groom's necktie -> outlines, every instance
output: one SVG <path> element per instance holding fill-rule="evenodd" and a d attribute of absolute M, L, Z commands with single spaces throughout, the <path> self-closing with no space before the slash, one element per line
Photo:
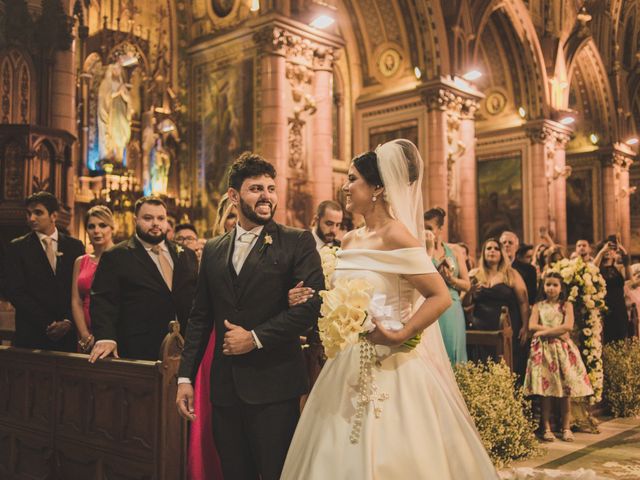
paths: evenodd
<path fill-rule="evenodd" d="M 232 261 L 233 266 L 236 274 L 239 274 L 245 261 L 248 256 L 249 252 L 254 240 L 258 235 L 252 232 L 245 232 L 236 239 Z"/>

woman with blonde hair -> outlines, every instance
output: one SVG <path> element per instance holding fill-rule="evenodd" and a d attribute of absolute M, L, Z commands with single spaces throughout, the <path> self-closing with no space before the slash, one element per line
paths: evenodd
<path fill-rule="evenodd" d="M 86 254 L 77 258 L 74 264 L 72 283 L 72 315 L 78 334 L 78 343 L 80 351 L 84 353 L 90 352 L 95 340 L 91 332 L 91 322 L 89 313 L 90 295 L 91 287 L 102 253 L 113 246 L 113 234 L 115 230 L 115 224 L 112 212 L 109 208 L 103 205 L 96 205 L 88 210 L 85 216 L 84 223 L 90 242 L 93 248 L 93 253 Z"/>
<path fill-rule="evenodd" d="M 224 234 L 234 228 L 236 224 L 238 215 L 235 205 L 230 202 L 226 193 L 222 196 L 218 206 L 216 218 L 217 218 L 213 231 L 213 238 Z"/>
<path fill-rule="evenodd" d="M 510 265 L 507 257 L 498 240 L 493 237 L 484 242 L 477 268 L 473 269 L 469 274 L 471 281 L 471 290 L 464 296 L 463 305 L 473 305 L 473 313 L 470 328 L 478 330 L 498 330 L 501 308 L 505 305 L 509 311 L 513 333 L 513 369 L 519 376 L 524 376 L 527 358 L 526 345 L 528 331 L 527 326 L 529 314 L 529 307 L 526 286 L 522 278 Z M 483 352 L 476 352 L 476 356 L 484 357 Z"/>

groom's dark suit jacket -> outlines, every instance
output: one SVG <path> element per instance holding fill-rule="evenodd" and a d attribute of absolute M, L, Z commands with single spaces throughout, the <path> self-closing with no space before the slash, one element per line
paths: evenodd
<path fill-rule="evenodd" d="M 207 344 L 212 328 L 216 329 L 216 342 L 211 373 L 211 397 L 214 404 L 220 406 L 231 406 L 241 402 L 249 404 L 264 404 L 290 400 L 308 391 L 308 380 L 301 349 L 299 337 L 309 331 L 317 322 L 321 300 L 317 293 L 324 288 L 324 280 L 320 261 L 311 232 L 290 228 L 271 222 L 265 226 L 237 277 L 231 262 L 235 241 L 235 230 L 208 242 L 204 249 L 195 301 L 189 320 L 179 376 L 188 377 L 193 381 Z M 221 352 L 226 330 L 225 319 L 248 330 L 254 330 L 264 348 L 256 349 L 244 355 L 226 356 Z M 304 304 L 288 308 L 288 290 L 302 280 L 305 286 L 315 289 L 316 294 Z M 264 241 L 268 234 L 274 242 L 269 245 Z"/>
<path fill-rule="evenodd" d="M 172 290 L 168 288 L 158 268 L 140 242 L 134 236 L 104 253 L 98 266 L 92 286 L 90 305 L 90 311 L 93 333 L 97 340 L 108 339 L 117 341 L 119 357 L 134 359 L 157 360 L 162 341 L 167 333 L 169 322 L 177 318 L 183 328 L 186 323 L 191 306 L 196 286 L 198 265 L 195 253 L 189 249 L 180 247 L 179 252 L 176 245 L 170 242 L 166 242 L 174 264 Z"/>
<path fill-rule="evenodd" d="M 82 242 L 58 231 L 58 254 L 55 275 L 52 269 L 37 234 L 32 232 L 11 242 L 6 253 L 7 296 L 16 309 L 15 318 L 15 338 L 13 344 L 18 347 L 76 352 L 76 331 L 73 327 L 62 339 L 54 342 L 46 336 L 46 327 L 53 322 L 67 319 L 73 322 L 71 311 L 71 287 L 73 266 L 76 258 L 85 252 Z"/>

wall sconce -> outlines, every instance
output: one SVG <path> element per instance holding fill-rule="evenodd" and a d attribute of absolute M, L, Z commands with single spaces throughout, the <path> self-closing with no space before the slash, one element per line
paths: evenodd
<path fill-rule="evenodd" d="M 414 68 L 414 74 L 416 78 L 417 79 L 419 80 L 422 76 L 422 74 L 421 69 L 417 66 L 415 67 Z"/>
<path fill-rule="evenodd" d="M 256 12 L 260 10 L 260 0 L 251 0 L 251 4 L 250 9 L 251 12 Z"/>
<path fill-rule="evenodd" d="M 524 119 L 526 118 L 527 114 L 526 109 L 523 107 L 519 107 L 518 109 L 518 113 L 521 118 Z"/>

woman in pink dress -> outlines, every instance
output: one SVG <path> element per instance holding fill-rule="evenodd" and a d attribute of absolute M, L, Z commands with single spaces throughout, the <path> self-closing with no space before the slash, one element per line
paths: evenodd
<path fill-rule="evenodd" d="M 90 292 L 96 269 L 102 253 L 113 246 L 113 234 L 115 225 L 112 213 L 108 207 L 99 204 L 89 209 L 85 216 L 85 228 L 88 234 L 89 241 L 93 248 L 93 253 L 89 253 L 77 258 L 74 264 L 72 286 L 72 310 L 73 318 L 78 334 L 79 351 L 83 353 L 89 353 L 94 343 L 94 338 L 91 332 L 91 323 L 89 314 Z"/>

